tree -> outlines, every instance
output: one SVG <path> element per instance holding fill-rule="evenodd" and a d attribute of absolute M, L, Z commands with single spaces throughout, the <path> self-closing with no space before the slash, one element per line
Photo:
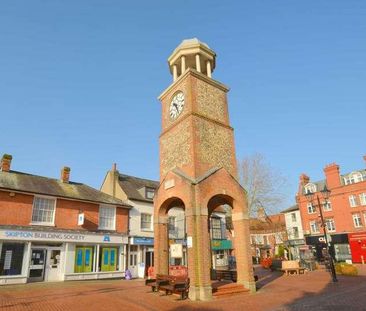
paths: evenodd
<path fill-rule="evenodd" d="M 267 213 L 273 213 L 277 211 L 284 199 L 284 196 L 282 192 L 286 183 L 286 179 L 272 168 L 261 154 L 257 153 L 246 157 L 238 161 L 239 165 L 239 174 L 240 182 L 247 192 L 248 208 L 250 216 L 255 216 L 259 208 L 264 208 Z"/>

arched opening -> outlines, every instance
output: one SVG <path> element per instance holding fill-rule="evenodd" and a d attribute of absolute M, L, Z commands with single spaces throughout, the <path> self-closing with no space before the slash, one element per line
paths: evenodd
<path fill-rule="evenodd" d="M 175 275 L 188 275 L 187 266 L 187 249 L 186 236 L 187 238 L 186 230 L 185 203 L 179 198 L 175 197 L 167 200 L 162 204 L 159 210 L 159 216 L 165 221 L 165 229 L 162 235 L 162 240 L 166 247 L 166 252 L 162 252 L 159 256 L 164 256 L 163 261 L 167 262 L 168 274 Z"/>
<path fill-rule="evenodd" d="M 210 241 L 211 263 L 211 279 L 214 281 L 219 280 L 236 281 L 236 277 L 235 273 L 236 269 L 235 250 L 233 240 L 233 225 L 232 220 L 233 198 L 227 195 L 220 194 L 212 197 L 208 203 L 208 225 Z"/>

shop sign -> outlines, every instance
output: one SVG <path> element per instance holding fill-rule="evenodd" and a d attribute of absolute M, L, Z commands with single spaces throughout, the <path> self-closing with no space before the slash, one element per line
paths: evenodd
<path fill-rule="evenodd" d="M 72 242 L 100 243 L 106 242 L 111 243 L 127 243 L 127 237 L 109 235 L 97 235 L 76 233 L 64 232 L 37 231 L 15 230 L 0 230 L 0 240 L 13 240 L 36 241 L 49 241 Z"/>
<path fill-rule="evenodd" d="M 133 237 L 132 242 L 133 245 L 154 245 L 154 240 L 153 238 L 143 237 Z"/>
<path fill-rule="evenodd" d="M 78 226 L 80 226 L 84 225 L 84 213 L 80 213 L 79 215 L 78 213 Z"/>
<path fill-rule="evenodd" d="M 227 250 L 232 249 L 232 244 L 231 240 L 212 240 L 211 244 L 212 250 Z"/>
<path fill-rule="evenodd" d="M 193 241 L 192 236 L 188 236 L 187 239 L 187 246 L 188 248 L 192 248 L 193 246 Z"/>
<path fill-rule="evenodd" d="M 183 245 L 181 244 L 174 244 L 170 245 L 170 252 L 171 258 L 182 258 L 183 256 Z"/>

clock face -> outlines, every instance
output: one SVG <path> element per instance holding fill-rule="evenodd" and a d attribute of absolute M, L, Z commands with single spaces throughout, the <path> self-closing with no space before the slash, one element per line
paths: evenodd
<path fill-rule="evenodd" d="M 176 93 L 171 102 L 169 110 L 170 118 L 173 120 L 175 120 L 181 113 L 184 107 L 184 93 L 180 91 L 181 92 Z"/>

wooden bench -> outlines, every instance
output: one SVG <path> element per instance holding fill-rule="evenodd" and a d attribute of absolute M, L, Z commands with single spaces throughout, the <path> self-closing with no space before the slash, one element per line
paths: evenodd
<path fill-rule="evenodd" d="M 181 299 L 184 299 L 188 297 L 189 285 L 189 279 L 185 276 L 162 275 L 157 274 L 156 279 L 149 279 L 145 281 L 145 285 L 150 286 L 154 292 L 161 290 L 165 291 L 166 295 L 174 293 L 177 293 L 181 295 Z"/>
<path fill-rule="evenodd" d="M 169 276 L 164 275 L 160 275 L 158 274 L 155 279 L 149 279 L 145 280 L 145 285 L 150 286 L 153 292 L 157 292 L 159 290 L 159 286 L 165 284 L 169 284 Z"/>
<path fill-rule="evenodd" d="M 300 267 L 299 262 L 294 260 L 290 260 L 288 261 L 282 261 L 282 271 L 284 271 L 286 275 L 287 276 L 291 274 L 304 274 L 305 270 L 305 268 Z"/>
<path fill-rule="evenodd" d="M 187 298 L 188 296 L 189 289 L 190 283 L 189 278 L 180 276 L 169 276 L 169 283 L 164 283 L 159 285 L 159 290 L 164 290 L 166 294 L 166 295 L 175 293 L 180 294 L 182 300 Z"/>

